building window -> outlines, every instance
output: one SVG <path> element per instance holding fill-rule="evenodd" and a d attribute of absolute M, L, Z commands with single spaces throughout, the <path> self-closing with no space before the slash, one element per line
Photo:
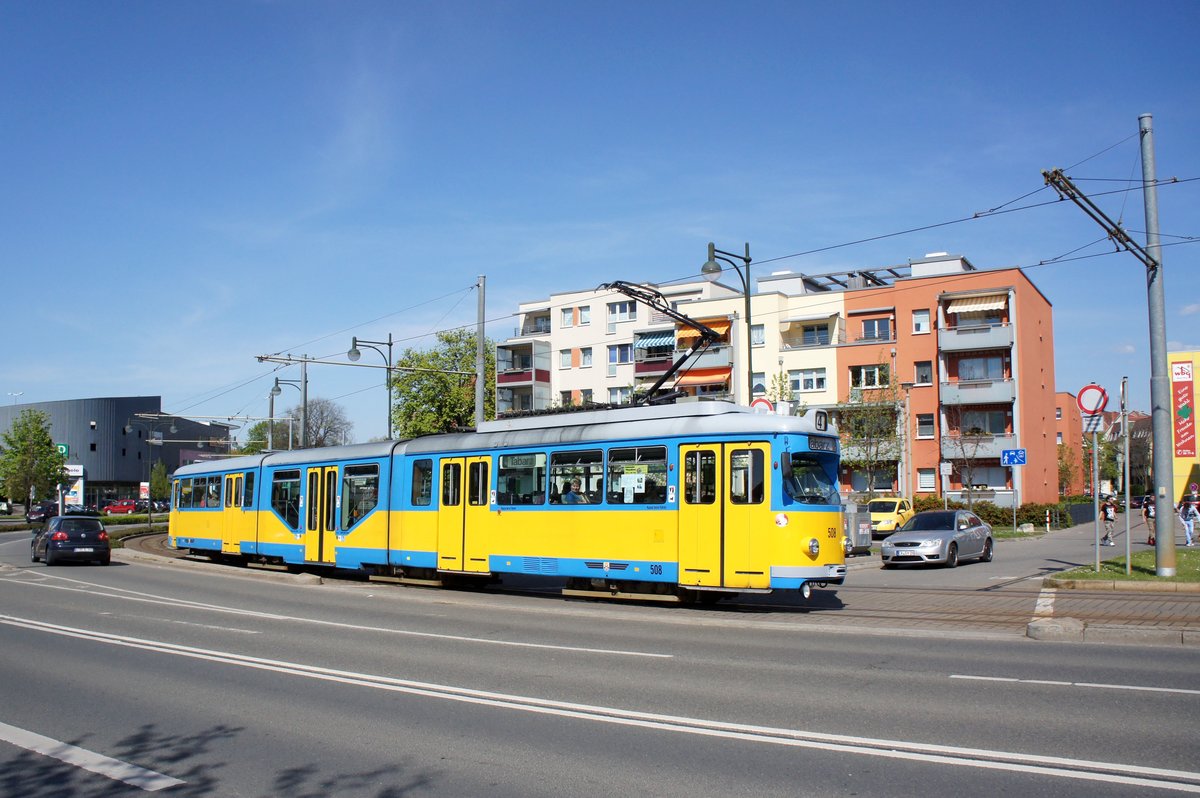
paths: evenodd
<path fill-rule="evenodd" d="M 756 372 L 752 374 L 752 396 L 757 397 L 766 395 L 766 380 L 765 373 L 761 372 Z"/>
<path fill-rule="evenodd" d="M 1062 417 L 1062 408 L 1060 407 L 1056 407 L 1056 419 L 1061 421 Z"/>
<path fill-rule="evenodd" d="M 563 308 L 560 312 L 560 327 L 565 328 L 569 328 L 573 326 L 574 318 L 574 308 Z"/>
<path fill-rule="evenodd" d="M 935 436 L 934 414 L 917 414 L 917 437 L 925 439 L 932 438 Z"/>
<path fill-rule="evenodd" d="M 611 404 L 623 404 L 627 403 L 630 397 L 631 391 L 631 387 L 622 387 L 618 388 L 608 388 L 608 402 Z"/>
<path fill-rule="evenodd" d="M 883 318 L 881 319 L 868 319 L 863 321 L 863 333 L 862 340 L 890 340 L 890 319 Z"/>
<path fill-rule="evenodd" d="M 1061 445 L 1063 442 L 1063 433 L 1061 432 L 1057 432 L 1056 435 L 1056 440 L 1057 444 Z"/>
<path fill-rule="evenodd" d="M 826 370 L 822 368 L 813 369 L 793 370 L 789 372 L 789 383 L 792 394 L 815 391 L 826 390 Z"/>
<path fill-rule="evenodd" d="M 560 369 L 569 369 L 571 366 L 572 351 L 569 349 L 560 350 Z"/>
<path fill-rule="evenodd" d="M 633 301 L 625 301 L 621 302 L 608 303 L 607 307 L 608 329 L 609 334 L 615 332 L 615 325 L 620 322 L 632 321 L 636 320 L 636 303 Z"/>
<path fill-rule="evenodd" d="M 616 376 L 618 365 L 631 363 L 633 360 L 633 349 L 632 344 L 621 344 L 608 347 L 608 376 Z"/>
<path fill-rule="evenodd" d="M 830 333 L 828 324 L 822 324 L 820 325 L 806 325 L 802 327 L 802 342 L 804 346 L 827 345 L 830 343 Z"/>
<path fill-rule="evenodd" d="M 579 314 L 579 326 L 586 326 L 590 324 L 590 306 L 581 306 L 578 308 Z"/>
<path fill-rule="evenodd" d="M 572 396 L 572 391 L 568 390 L 560 391 L 560 404 L 565 407 L 573 405 Z"/>
<path fill-rule="evenodd" d="M 580 364 L 581 367 L 592 367 L 592 347 L 587 347 L 580 350 L 581 361 Z"/>
<path fill-rule="evenodd" d="M 935 469 L 929 468 L 917 468 L 918 478 L 918 491 L 925 492 L 933 492 L 936 488 L 936 476 Z"/>
<path fill-rule="evenodd" d="M 924 361 L 915 363 L 915 378 L 914 383 L 917 385 L 931 385 L 933 382 L 933 370 L 931 361 Z"/>
<path fill-rule="evenodd" d="M 852 387 L 878 388 L 888 385 L 890 381 L 888 365 L 855 366 L 850 369 Z"/>
<path fill-rule="evenodd" d="M 582 389 L 581 394 L 581 400 L 582 404 L 587 405 L 593 402 L 593 389 Z"/>
<path fill-rule="evenodd" d="M 958 376 L 961 381 L 982 380 L 1004 380 L 1004 359 L 999 356 L 962 358 L 958 363 Z"/>
<path fill-rule="evenodd" d="M 929 309 L 913 310 L 913 334 L 925 334 L 931 332 L 930 317 Z"/>
<path fill-rule="evenodd" d="M 750 329 L 751 341 L 751 346 L 760 346 L 764 345 L 765 341 L 764 325 L 758 324 L 752 324 Z"/>
<path fill-rule="evenodd" d="M 973 430 L 983 434 L 1002 435 L 1007 434 L 1007 421 L 1009 417 L 1009 412 L 1002 410 L 968 410 L 961 413 L 960 433 L 971 434 Z"/>

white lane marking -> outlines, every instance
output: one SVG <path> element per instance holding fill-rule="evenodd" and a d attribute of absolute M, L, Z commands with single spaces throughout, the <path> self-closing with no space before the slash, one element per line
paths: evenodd
<path fill-rule="evenodd" d="M 114 587 L 53 575 L 45 575 L 46 581 L 21 583 L 33 587 L 85 593 L 115 599 L 176 607 L 183 607 L 249 617 L 377 633 L 487 645 L 550 650 L 577 653 L 667 659 L 675 658 L 673 654 L 626 650 L 602 649 L 484 638 L 378 627 L 253 611 L 202 602 L 196 602 Z M 70 584 L 54 584 L 51 580 L 64 582 Z"/>
<path fill-rule="evenodd" d="M 1010 677 L 1000 677 L 971 675 L 953 674 L 948 678 L 955 679 L 1012 683 L 1091 688 L 1167 693 L 1190 695 L 1200 695 L 1200 689 L 1176 688 L 1171 688 L 1148 686 L 1045 680 L 1025 679 Z"/>
<path fill-rule="evenodd" d="M 22 748 L 47 756 L 117 781 L 121 781 L 149 792 L 153 792 L 187 783 L 178 779 L 29 731 L 0 722 L 0 739 Z"/>
<path fill-rule="evenodd" d="M 802 730 L 758 726 L 543 699 L 318 667 L 91 631 L 2 615 L 0 623 L 59 635 L 130 648 L 380 690 L 554 716 L 729 739 L 915 761 L 1171 790 L 1200 794 L 1200 773 L 1117 763 L 843 735 Z"/>
<path fill-rule="evenodd" d="M 1055 597 L 1057 592 L 1053 589 L 1042 589 L 1035 605 L 1034 614 L 1035 619 L 1042 617 L 1052 617 Z"/>

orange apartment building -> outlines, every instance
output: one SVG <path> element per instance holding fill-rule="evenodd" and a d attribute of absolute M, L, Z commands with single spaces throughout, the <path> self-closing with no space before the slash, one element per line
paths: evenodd
<path fill-rule="evenodd" d="M 977 271 L 962 257 L 938 255 L 911 262 L 912 275 L 885 286 L 850 291 L 845 294 L 846 344 L 838 348 L 838 368 L 842 383 L 840 400 L 848 405 L 871 399 L 870 389 L 889 384 L 903 410 L 901 443 L 908 448 L 898 459 L 895 490 L 909 495 L 936 494 L 962 500 L 965 488 L 973 488 L 974 498 L 1010 505 L 1015 493 L 1018 503 L 1058 501 L 1052 311 L 1048 300 L 1019 269 Z M 1025 450 L 1025 465 L 1001 465 L 1004 450 Z M 846 474 L 843 482 L 859 489 L 852 474 Z"/>
<path fill-rule="evenodd" d="M 1083 495 L 1086 487 L 1090 484 L 1090 466 L 1083 444 L 1083 427 L 1082 414 L 1078 406 L 1075 393 L 1061 392 L 1056 394 L 1056 441 L 1059 447 L 1060 456 L 1064 458 L 1067 471 L 1065 483 L 1060 479 L 1060 495 L 1076 496 Z"/>

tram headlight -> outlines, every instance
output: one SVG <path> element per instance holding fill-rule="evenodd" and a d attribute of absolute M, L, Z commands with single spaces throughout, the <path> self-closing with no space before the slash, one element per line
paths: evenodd
<path fill-rule="evenodd" d="M 850 555 L 852 553 L 854 545 L 853 544 L 849 537 L 844 537 L 842 540 L 844 552 L 846 555 Z"/>
<path fill-rule="evenodd" d="M 811 538 L 808 547 L 810 553 L 814 558 L 818 555 L 820 551 L 820 541 L 816 538 Z"/>

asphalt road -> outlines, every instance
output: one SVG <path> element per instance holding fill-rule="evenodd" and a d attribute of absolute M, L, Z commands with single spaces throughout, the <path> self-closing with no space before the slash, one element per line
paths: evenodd
<path fill-rule="evenodd" d="M 173 796 L 319 796 L 645 794 L 665 795 L 1121 795 L 1200 791 L 1192 738 L 1199 695 L 1195 650 L 1035 642 L 1002 630 L 971 634 L 897 625 L 892 634 L 811 621 L 838 613 L 773 607 L 710 610 L 570 601 L 539 595 L 417 589 L 370 583 L 332 582 L 212 566 L 164 567 L 131 559 L 106 568 L 32 565 L 26 534 L 0 536 L 0 796 L 138 796 L 152 789 Z M 879 578 L 931 579 L 955 571 L 878 573 Z M 962 566 L 979 580 L 992 579 L 989 566 Z"/>

